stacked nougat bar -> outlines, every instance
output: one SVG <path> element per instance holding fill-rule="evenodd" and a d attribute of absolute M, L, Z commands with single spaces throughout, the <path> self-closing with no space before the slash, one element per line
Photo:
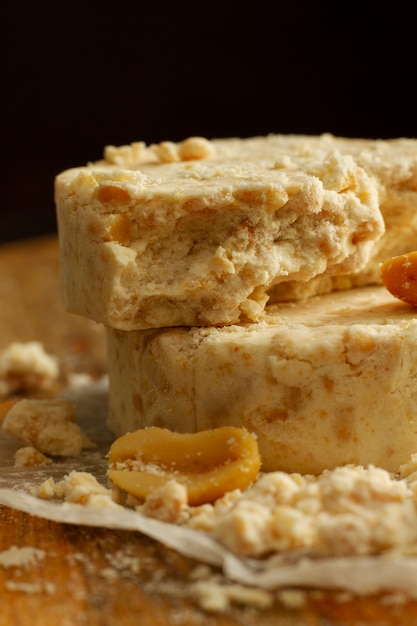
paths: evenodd
<path fill-rule="evenodd" d="M 413 376 L 417 366 L 417 319 L 412 308 L 394 299 L 380 283 L 379 265 L 385 258 L 417 248 L 417 139 L 371 140 L 336 138 L 329 134 L 318 136 L 280 135 L 212 140 L 196 137 L 178 143 L 168 142 L 147 146 L 140 142 L 120 147 L 107 146 L 103 160 L 59 173 L 55 188 L 61 259 L 63 301 L 67 310 L 90 318 L 107 326 L 109 363 L 109 425 L 116 436 L 154 424 L 184 433 L 225 425 L 241 425 L 257 435 L 264 469 L 314 473 L 346 463 L 375 464 L 393 471 L 417 449 L 417 377 Z"/>

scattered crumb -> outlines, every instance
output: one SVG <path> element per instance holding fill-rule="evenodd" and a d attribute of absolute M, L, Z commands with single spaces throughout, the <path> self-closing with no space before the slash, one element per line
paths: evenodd
<path fill-rule="evenodd" d="M 185 486 L 174 480 L 170 480 L 162 486 L 149 494 L 142 506 L 137 507 L 140 512 L 150 517 L 154 517 L 166 522 L 175 523 L 182 523 L 188 519 L 189 515 L 187 503 L 187 490 Z"/>
<path fill-rule="evenodd" d="M 17 582 L 8 580 L 5 584 L 6 588 L 12 591 L 18 591 L 31 594 L 41 593 L 54 594 L 56 590 L 56 587 L 53 583 L 45 581 L 46 582 L 33 583 Z"/>
<path fill-rule="evenodd" d="M 53 499 L 57 494 L 57 486 L 55 482 L 51 476 L 49 478 L 42 482 L 40 486 L 34 490 L 34 494 L 41 498 L 46 500 Z"/>
<path fill-rule="evenodd" d="M 38 390 L 50 390 L 59 377 L 59 366 L 56 358 L 46 353 L 42 344 L 35 341 L 25 343 L 14 342 L 0 352 L 0 397 L 6 397 L 14 393 Z"/>
<path fill-rule="evenodd" d="M 285 589 L 278 592 L 277 596 L 279 600 L 286 608 L 293 609 L 297 609 L 301 608 L 306 604 L 307 594 L 304 590 L 294 589 Z"/>
<path fill-rule="evenodd" d="M 115 507 L 119 506 L 112 499 L 110 490 L 100 484 L 92 474 L 85 472 L 72 471 L 61 481 L 56 484 L 51 476 L 39 486 L 36 491 L 36 495 L 44 499 L 49 499 L 58 498 L 66 501 L 98 508 Z"/>
<path fill-rule="evenodd" d="M 92 384 L 95 380 L 89 373 L 81 372 L 70 372 L 67 377 L 68 383 L 68 390 L 80 389 L 88 386 Z"/>
<path fill-rule="evenodd" d="M 268 591 L 254 587 L 250 587 L 235 583 L 228 583 L 221 577 L 214 575 L 212 577 L 194 582 L 189 585 L 189 593 L 198 603 L 203 610 L 210 612 L 223 613 L 230 609 L 233 604 L 243 605 L 265 610 L 271 607 L 275 598 L 272 593 Z"/>
<path fill-rule="evenodd" d="M 354 598 L 353 594 L 351 592 L 347 591 L 340 591 L 342 592 L 338 592 L 336 596 L 337 602 L 341 603 L 346 603 L 351 602 Z M 315 596 L 318 600 L 319 599 L 323 596 L 324 597 L 322 592 L 319 596 L 319 592 L 316 591 Z"/>
<path fill-rule="evenodd" d="M 141 567 L 141 561 L 138 557 L 127 554 L 121 549 L 113 553 L 105 555 L 107 559 L 113 568 L 120 572 L 127 570 L 134 574 L 139 574 Z"/>
<path fill-rule="evenodd" d="M 35 466 L 49 464 L 53 462 L 50 458 L 47 457 L 34 447 L 30 446 L 26 446 L 19 449 L 15 452 L 14 457 L 14 464 L 17 468 L 19 466 L 26 467 Z"/>
<path fill-rule="evenodd" d="M 43 550 L 32 547 L 21 547 L 13 546 L 8 549 L 0 552 L 0 567 L 6 568 L 13 567 L 29 567 L 44 559 L 46 555 L 45 551 Z"/>
<path fill-rule="evenodd" d="M 161 163 L 168 163 L 181 161 L 198 160 L 213 157 L 215 152 L 214 146 L 205 137 L 191 137 L 179 143 L 165 141 L 158 144 L 152 144 L 150 147 Z"/>
<path fill-rule="evenodd" d="M 51 399 L 24 399 L 15 403 L 7 414 L 2 425 L 7 432 L 25 444 L 33 447 L 45 454 L 68 457 L 79 455 L 83 449 L 88 449 L 94 447 L 93 443 L 89 441 L 76 422 L 76 408 L 70 401 L 58 398 Z"/>
<path fill-rule="evenodd" d="M 410 463 L 402 468 L 404 479 L 400 479 L 384 470 L 376 467 L 344 466 L 331 471 L 325 471 L 317 477 L 273 472 L 261 475 L 255 483 L 238 497 L 232 493 L 229 504 L 224 496 L 221 509 L 212 504 L 192 510 L 188 523 L 191 527 L 207 531 L 224 546 L 237 555 L 256 557 L 276 553 L 290 553 L 297 549 L 307 550 L 315 555 L 329 556 L 371 555 L 389 549 L 407 550 L 417 542 L 417 503 L 415 495 L 417 486 L 414 464 Z"/>

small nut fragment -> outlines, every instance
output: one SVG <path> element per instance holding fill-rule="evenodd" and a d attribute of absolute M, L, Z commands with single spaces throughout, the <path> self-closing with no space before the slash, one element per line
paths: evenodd
<path fill-rule="evenodd" d="M 237 489 L 244 490 L 253 482 L 259 471 L 261 463 L 256 438 L 243 428 L 233 427 L 216 428 L 195 433 L 182 434 L 156 427 L 151 427 L 121 436 L 110 447 L 108 477 L 121 489 L 142 499 L 172 479 L 186 486 L 189 505 L 193 506 L 214 501 L 228 492 Z"/>
<path fill-rule="evenodd" d="M 119 186 L 107 184 L 102 184 L 98 189 L 97 193 L 97 197 L 100 202 L 104 204 L 113 202 L 120 203 L 126 203 L 131 200 L 130 196 L 127 190 Z"/>
<path fill-rule="evenodd" d="M 182 161 L 206 159 L 204 158 L 214 157 L 214 149 L 209 140 L 203 137 L 189 137 L 189 138 L 181 142 L 179 146 L 179 156 Z"/>
<path fill-rule="evenodd" d="M 380 269 L 382 281 L 389 292 L 395 297 L 413 306 L 417 306 L 417 251 L 407 253 L 397 256 L 390 259 L 381 264 Z"/>
<path fill-rule="evenodd" d="M 179 143 L 175 143 L 171 141 L 165 141 L 158 144 L 152 144 L 151 148 L 154 153 L 161 163 L 172 163 L 180 161 L 202 160 L 214 156 L 215 151 L 212 143 L 207 138 L 195 136 L 197 137 L 190 137 Z"/>

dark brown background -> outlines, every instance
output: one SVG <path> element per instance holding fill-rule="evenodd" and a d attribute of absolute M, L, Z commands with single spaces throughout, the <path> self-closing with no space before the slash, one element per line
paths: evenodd
<path fill-rule="evenodd" d="M 399 1 L 386 7 L 376 2 L 227 1 L 217 2 L 124 1 L 102 2 L 63 1 L 52 3 L 41 0 L 35 3 L 17 1 L 3 6 L 1 39 L 3 124 L 0 212 L 0 242 L 56 231 L 53 197 L 53 178 L 60 170 L 101 158 L 104 145 L 138 141 L 180 140 L 189 135 L 204 135 L 208 137 L 243 136 L 273 132 L 317 133 L 327 131 L 342 135 L 380 138 L 417 135 L 416 109 L 414 92 L 416 60 L 414 22 L 407 5 Z"/>

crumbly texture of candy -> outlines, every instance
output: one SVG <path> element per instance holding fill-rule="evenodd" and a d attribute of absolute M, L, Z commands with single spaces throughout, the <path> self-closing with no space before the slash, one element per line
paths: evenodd
<path fill-rule="evenodd" d="M 291 162 L 293 155 L 315 155 L 316 159 L 322 157 L 330 150 L 335 150 L 344 155 L 348 154 L 377 182 L 379 202 L 385 225 L 385 233 L 375 244 L 368 262 L 359 270 L 340 275 L 321 274 L 309 280 L 305 284 L 292 280 L 281 282 L 272 287 L 269 293 L 270 301 L 294 300 L 303 299 L 319 293 L 373 284 L 381 284 L 379 265 L 391 257 L 406 253 L 417 248 L 417 140 L 413 138 L 402 138 L 382 140 L 337 137 L 326 133 L 319 136 L 291 135 L 276 135 L 272 137 L 272 143 L 283 151 Z"/>
<path fill-rule="evenodd" d="M 270 136 L 248 140 L 212 140 L 194 138 L 175 144 L 169 142 L 147 147 L 140 143 L 105 150 L 105 160 L 63 172 L 56 178 L 55 195 L 60 243 L 64 307 L 68 310 L 121 330 L 133 330 L 166 326 L 231 324 L 243 320 L 258 321 L 268 299 L 268 290 L 274 285 L 291 280 L 304 283 L 318 275 L 344 275 L 364 269 L 385 229 L 379 206 L 378 183 L 351 156 L 331 147 L 318 153 L 294 152 L 290 158 L 285 156 L 280 142 Z"/>
<path fill-rule="evenodd" d="M 367 555 L 396 553 L 415 555 L 417 550 L 417 454 L 413 454 L 394 474 L 371 465 L 367 467 L 347 465 L 324 471 L 318 476 L 280 472 L 260 473 L 256 481 L 247 490 L 232 490 L 214 503 L 197 506 L 188 506 L 186 488 L 172 479 L 141 502 L 134 498 L 127 499 L 119 491 L 103 486 L 89 473 L 74 471 L 57 483 L 50 477 L 36 489 L 36 494 L 45 499 L 58 499 L 96 507 L 116 507 L 126 505 L 149 517 L 184 526 L 207 533 L 238 556 L 260 558 L 273 555 L 301 555 L 313 557 Z"/>

